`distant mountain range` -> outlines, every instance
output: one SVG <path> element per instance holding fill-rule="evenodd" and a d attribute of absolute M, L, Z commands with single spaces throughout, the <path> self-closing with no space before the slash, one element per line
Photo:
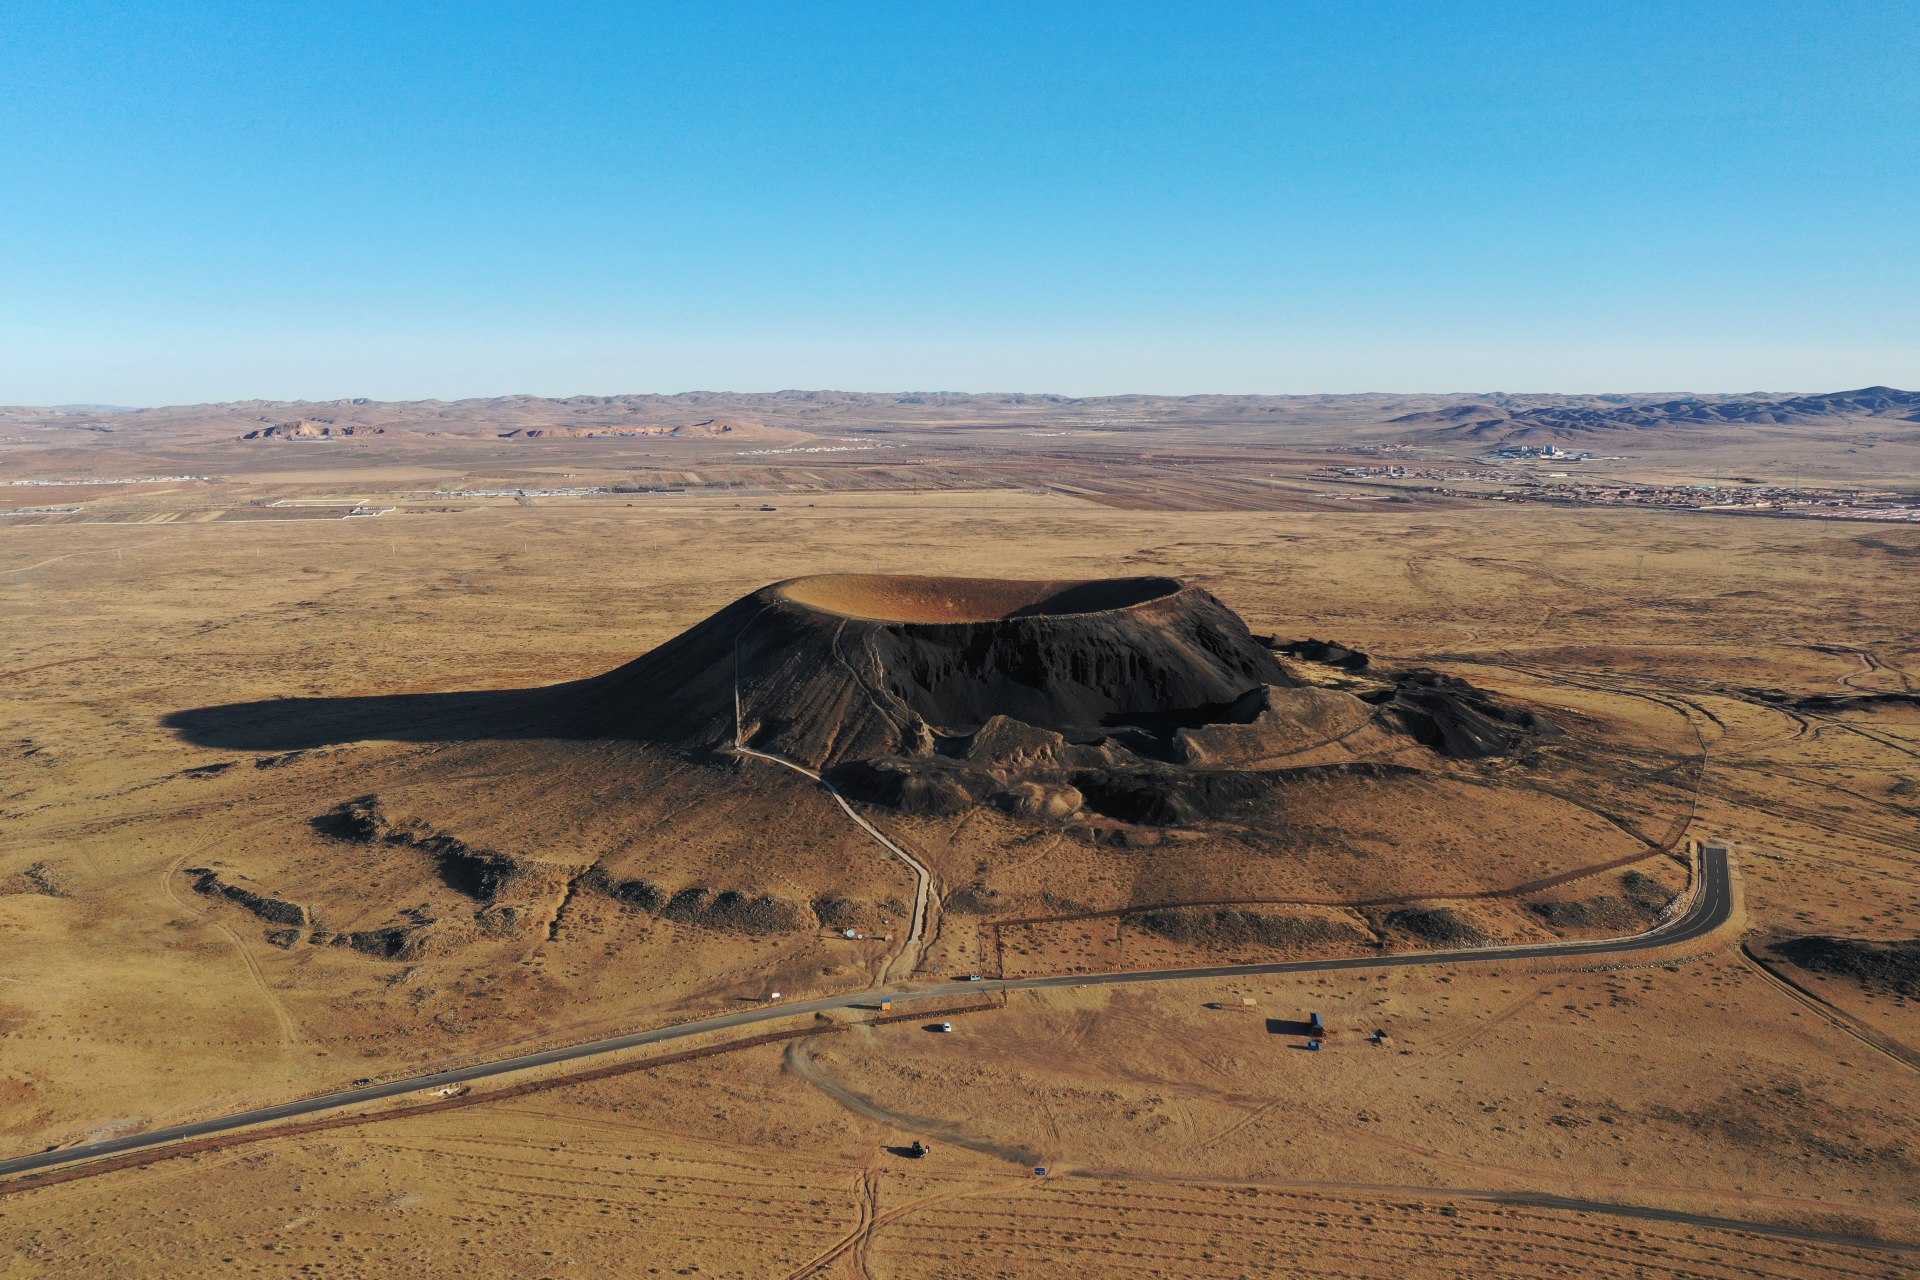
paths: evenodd
<path fill-rule="evenodd" d="M 795 444 L 821 432 L 942 432 L 954 429 L 1070 427 L 1112 435 L 1182 429 L 1251 429 L 1263 436 L 1276 429 L 1329 440 L 1385 426 L 1408 441 L 1444 445 L 1594 441 L 1607 433 L 1861 420 L 1920 424 L 1920 392 L 1878 386 L 1830 393 L 1683 394 L 1403 393 L 1074 397 L 1020 393 L 783 391 L 764 393 L 701 392 L 556 398 L 522 395 L 443 401 L 252 401 L 89 412 L 72 407 L 38 408 L 0 407 L 0 424 L 60 433 L 87 432 L 122 439 L 297 441 L 385 438 L 394 445 L 420 437 L 464 437 L 502 441 L 635 438 Z"/>
<path fill-rule="evenodd" d="M 1877 386 L 1855 390 L 1811 395 L 1745 395 L 1725 397 L 1688 397 L 1654 402 L 1611 405 L 1587 403 L 1516 408 L 1489 402 L 1472 402 L 1406 414 L 1388 420 L 1395 425 L 1434 427 L 1434 437 L 1499 442 L 1573 438 L 1584 434 L 1675 427 L 1738 424 L 1807 424 L 1832 419 L 1870 417 L 1920 423 L 1920 392 Z"/>

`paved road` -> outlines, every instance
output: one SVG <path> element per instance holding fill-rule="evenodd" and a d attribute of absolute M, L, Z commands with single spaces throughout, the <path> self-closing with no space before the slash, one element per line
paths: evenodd
<path fill-rule="evenodd" d="M 914 873 L 916 882 L 911 924 L 901 949 L 888 963 L 887 972 L 902 958 L 911 957 L 915 963 L 908 968 L 916 967 L 928 911 L 932 880 L 930 870 L 907 850 L 887 837 L 853 807 L 842 794 L 818 773 L 782 756 L 761 751 L 736 743 L 734 750 L 740 754 L 781 765 L 812 780 L 828 792 L 852 821 L 892 854 L 902 860 Z"/>
<path fill-rule="evenodd" d="M 886 994 L 898 998 L 942 998 L 990 992 L 1440 965 L 1454 965 L 1587 956 L 1609 956 L 1673 945 L 1705 936 L 1729 919 L 1734 905 L 1731 872 L 1725 853 L 1703 854 L 1699 892 L 1688 911 L 1646 933 L 1623 939 L 1492 947 L 1455 951 L 1397 953 L 1370 957 L 944 983 L 917 987 L 899 986 L 748 1009 L 711 1018 L 362 1087 L 147 1132 L 0 1161 L 0 1176 L 24 1173 L 412 1093 L 768 1021 L 869 1004 Z"/>
<path fill-rule="evenodd" d="M 835 800 L 848 817 L 872 838 L 907 865 L 914 873 L 916 882 L 911 924 L 902 947 L 882 967 L 880 978 L 883 982 L 901 960 L 909 960 L 908 973 L 918 966 L 920 946 L 928 913 L 932 882 L 931 871 L 909 852 L 891 840 L 854 808 L 841 793 L 818 772 L 782 756 L 750 748 L 745 744 L 740 679 L 740 641 L 770 607 L 770 603 L 756 613 L 736 635 L 733 644 L 733 702 L 735 725 L 733 749 L 740 754 L 777 764 L 801 774 L 823 787 Z"/>

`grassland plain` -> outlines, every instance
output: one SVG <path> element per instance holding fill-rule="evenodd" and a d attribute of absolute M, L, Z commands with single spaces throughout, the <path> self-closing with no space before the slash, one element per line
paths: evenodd
<path fill-rule="evenodd" d="M 1287 480 L 1251 511 L 1243 462 L 1182 465 L 1156 510 L 1153 459 L 1120 455 L 1087 467 L 1146 508 L 1045 488 L 1045 458 L 932 454 L 948 480 L 903 455 L 804 480 L 702 442 L 647 442 L 599 480 L 649 466 L 753 481 L 675 494 L 449 498 L 462 489 L 587 481 L 588 443 L 558 439 L 536 474 L 500 470 L 442 442 L 177 446 L 181 464 L 236 459 L 219 482 L 100 488 L 102 523 L 17 521 L 0 529 L 7 630 L 0 672 L 0 1025 L 6 1060 L 0 1122 L 10 1154 L 733 1007 L 744 997 L 861 989 L 885 965 L 886 945 L 806 932 L 747 938 L 587 900 L 522 932 L 390 961 L 349 947 L 275 946 L 263 921 L 194 889 L 184 869 L 217 864 L 329 910 L 342 934 L 383 922 L 351 917 L 353 898 L 417 907 L 445 892 L 394 862 L 407 848 L 331 842 L 307 824 L 378 777 L 388 814 L 557 862 L 625 822 L 633 852 L 688 878 L 759 865 L 775 893 L 833 867 L 858 898 L 904 898 L 912 882 L 804 780 L 742 763 L 739 788 L 663 771 L 643 796 L 606 781 L 588 746 L 507 766 L 468 743 L 357 738 L 270 751 L 192 741 L 164 724 L 181 711 L 261 700 L 519 689 L 608 671 L 769 581 L 831 570 L 1067 579 L 1158 574 L 1204 586 L 1261 632 L 1337 640 L 1389 661 L 1447 671 L 1648 753 L 1648 778 L 1590 798 L 1661 834 L 1697 776 L 1653 772 L 1706 759 L 1692 833 L 1734 839 L 1753 936 L 1913 937 L 1920 914 L 1920 712 L 1900 702 L 1807 703 L 1809 696 L 1915 692 L 1913 528 L 1440 499 L 1358 501 L 1304 475 L 1299 448 L 1263 455 Z M 1613 973 L 1540 966 L 1026 995 L 935 1036 L 904 1022 L 449 1111 L 207 1153 L 0 1198 L 0 1257 L 21 1274 L 731 1275 L 1331 1274 L 1910 1275 L 1914 1254 L 1477 1197 L 1529 1191 L 1853 1237 L 1920 1241 L 1913 1070 L 1855 1032 L 1920 1046 L 1911 1000 L 1814 973 L 1796 995 L 1730 942 Z M 1565 936 L 1572 905 L 1624 899 L 1625 869 L 1677 891 L 1685 873 L 1657 856 L 1517 900 L 1474 903 L 1460 896 L 1634 853 L 1631 838 L 1541 813 L 1491 814 L 1469 842 L 1416 813 L 1388 815 L 1363 858 L 1268 858 L 1193 845 L 1193 886 L 1167 871 L 1183 848 L 1112 851 L 1060 833 L 1022 834 L 986 810 L 964 821 L 874 816 L 924 853 L 949 901 L 992 863 L 994 889 L 1026 902 L 1070 881 L 1082 907 L 1183 897 L 1362 898 L 1409 890 L 1500 938 Z M 1267 958 L 1347 945 L 1377 921 L 1338 905 L 1300 909 L 1329 926 L 1290 949 L 1247 937 L 1203 946 L 1169 925 L 1058 926 L 1012 948 L 1034 971 Z M 950 972 L 986 964 L 991 931 L 949 902 L 927 963 Z M 225 519 L 259 499 L 393 506 L 379 518 Z M 1312 1007 L 1338 1028 L 1319 1055 L 1266 1027 Z M 65 445 L 11 466 L 54 476 L 103 455 Z M 918 1136 L 935 1144 L 925 1161 L 888 1152 Z"/>

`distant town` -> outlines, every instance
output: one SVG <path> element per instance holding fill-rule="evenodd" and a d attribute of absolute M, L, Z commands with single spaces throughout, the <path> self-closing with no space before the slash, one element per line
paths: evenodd
<path fill-rule="evenodd" d="M 1836 519 L 1920 522 L 1920 504 L 1896 491 L 1835 489 L 1721 483 L 1635 484 L 1591 482 L 1547 483 L 1570 478 L 1566 473 L 1549 473 L 1539 478 L 1526 477 L 1517 483 L 1512 472 L 1482 467 L 1411 467 L 1395 464 L 1330 467 L 1316 473 L 1324 478 L 1383 481 L 1420 480 L 1436 482 L 1437 487 L 1421 487 L 1420 491 L 1442 496 L 1491 501 L 1534 502 L 1576 505 L 1637 506 L 1722 513 L 1767 514 Z M 1501 454 L 1577 461 L 1595 458 L 1592 454 L 1534 451 L 1524 454 Z M 1498 489 L 1443 487 L 1464 482 L 1501 485 Z"/>

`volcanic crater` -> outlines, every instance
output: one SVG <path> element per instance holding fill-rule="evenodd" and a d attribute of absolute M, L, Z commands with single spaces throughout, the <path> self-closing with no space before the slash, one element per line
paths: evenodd
<path fill-rule="evenodd" d="M 818 771 L 849 796 L 917 814 L 950 814 L 987 801 L 1018 817 L 1059 819 L 1087 809 L 1126 822 L 1163 826 L 1223 816 L 1280 780 L 1270 767 L 1335 741 L 1382 747 L 1421 745 L 1451 757 L 1514 755 L 1547 729 L 1537 717 L 1455 679 L 1428 672 L 1371 673 L 1365 656 L 1339 646 L 1337 664 L 1300 658 L 1323 650 L 1256 637 L 1236 614 L 1204 589 L 1164 576 L 1073 581 L 844 574 L 795 578 L 755 591 L 649 655 L 580 686 L 589 734 L 638 737 L 690 746 L 751 748 Z M 1348 754 L 1319 768 L 1391 771 L 1405 766 Z"/>
<path fill-rule="evenodd" d="M 1550 724 L 1521 701 L 1437 671 L 1391 665 L 1337 640 L 1259 635 L 1205 588 L 1167 576 L 1051 581 L 835 573 L 776 582 L 743 596 L 653 650 L 598 676 L 534 688 L 259 702 L 185 712 L 175 722 L 198 739 L 274 753 L 270 805 L 288 811 L 280 846 L 197 864 L 190 887 L 214 904 L 257 916 L 274 941 L 409 963 L 547 945 L 646 962 L 691 989 L 710 980 L 708 947 L 750 945 L 781 954 L 785 983 L 843 962 L 814 933 L 886 935 L 907 910 L 898 857 L 876 855 L 870 827 L 843 821 L 787 763 L 854 802 L 886 810 L 886 838 L 918 852 L 957 919 L 1049 918 L 1091 909 L 1408 900 L 1489 892 L 1573 865 L 1606 866 L 1665 847 L 1661 825 L 1676 809 L 1681 761 L 1650 742 L 1632 788 L 1613 787 L 1615 722 L 1569 706 Z M 1334 913 L 1326 928 L 1417 939 L 1404 920 Z M 941 935 L 942 964 L 980 965 L 986 940 L 963 929 Z M 277 770 L 289 749 L 359 742 L 354 754 L 313 753 L 310 785 Z M 1559 927 L 1538 913 L 1461 917 L 1485 933 Z M 1293 935 L 1320 925 L 1251 925 L 1237 915 L 1223 942 Z M 1174 947 L 1181 928 L 1147 933 Z M 431 745 L 381 751 L 378 740 Z"/>

